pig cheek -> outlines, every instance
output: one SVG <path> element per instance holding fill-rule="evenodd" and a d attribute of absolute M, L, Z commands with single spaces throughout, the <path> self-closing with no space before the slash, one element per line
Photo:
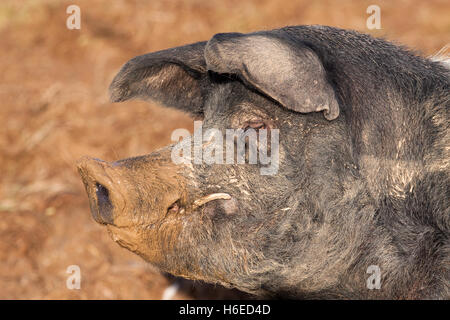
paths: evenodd
<path fill-rule="evenodd" d="M 221 200 L 221 202 L 220 204 L 223 209 L 224 213 L 227 215 L 233 215 L 238 213 L 239 209 L 237 200 L 234 198 L 232 198 L 228 200 Z"/>
<path fill-rule="evenodd" d="M 217 200 L 206 204 L 203 209 L 203 214 L 210 216 L 221 216 L 219 215 L 227 216 L 231 216 L 237 214 L 239 210 L 238 201 L 234 198 L 232 198 L 228 200 Z"/>

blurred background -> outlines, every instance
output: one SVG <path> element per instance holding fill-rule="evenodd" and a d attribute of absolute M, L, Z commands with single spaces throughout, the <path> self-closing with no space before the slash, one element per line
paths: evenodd
<path fill-rule="evenodd" d="M 171 132 L 178 127 L 192 130 L 193 122 L 184 114 L 143 102 L 109 103 L 107 89 L 111 80 L 122 64 L 137 55 L 207 39 L 219 32 L 245 32 L 304 24 L 321 24 L 354 29 L 401 43 L 426 55 L 433 54 L 450 42 L 450 4 L 449 0 L 348 1 L 254 0 L 250 1 L 234 0 L 132 0 L 76 1 L 40 0 L 0 0 L 0 299 L 160 299 L 175 280 L 162 274 L 138 257 L 115 244 L 104 229 L 94 222 L 90 215 L 87 197 L 75 167 L 75 161 L 85 154 L 109 161 L 148 153 L 169 143 Z M 172 298 L 179 299 L 243 297 L 238 293 L 218 287 L 183 282 Z M 73 3 L 81 8 L 81 30 L 68 30 L 66 8 Z M 71 264 L 81 267 L 81 290 L 70 290 L 66 287 L 67 269 Z M 373 3 L 381 8 L 381 30 L 368 30 L 366 9 Z"/>

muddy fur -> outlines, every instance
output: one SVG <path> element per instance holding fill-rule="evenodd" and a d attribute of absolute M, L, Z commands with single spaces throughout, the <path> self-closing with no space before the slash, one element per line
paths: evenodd
<path fill-rule="evenodd" d="M 299 26 L 247 34 L 221 34 L 206 42 L 171 49 L 134 58 L 123 67 L 111 85 L 112 100 L 121 102 L 131 98 L 151 99 L 202 118 L 204 128 L 240 128 L 247 120 L 264 119 L 280 131 L 280 166 L 276 175 L 261 176 L 258 165 L 180 165 L 176 171 L 182 186 L 179 203 L 186 211 L 175 220 L 169 213 L 170 233 L 163 220 L 145 227 L 146 216 L 165 215 L 165 209 L 154 209 L 151 184 L 163 185 L 165 178 L 141 179 L 139 170 L 150 170 L 144 165 L 133 171 L 131 184 L 140 191 L 128 212 L 115 212 L 115 216 L 140 215 L 140 233 L 161 233 L 157 238 L 165 250 L 157 260 L 147 259 L 162 269 L 173 274 L 220 284 L 264 297 L 317 299 L 322 298 L 450 299 L 449 124 L 450 72 L 444 64 L 424 58 L 395 44 L 356 32 L 321 26 Z M 227 192 L 233 197 L 232 211 L 225 200 L 215 200 L 196 210 L 189 210 L 194 199 L 215 192 Z M 368 290 L 366 283 L 369 265 L 378 265 L 381 271 L 381 289 Z M 132 162 L 145 163 L 153 155 L 112 163 L 125 178 Z M 263 52 L 251 50 L 256 44 Z M 300 89 L 316 82 L 309 90 Z M 141 254 L 145 249 L 131 249 Z M 145 241 L 139 241 L 139 246 L 146 246 Z"/>

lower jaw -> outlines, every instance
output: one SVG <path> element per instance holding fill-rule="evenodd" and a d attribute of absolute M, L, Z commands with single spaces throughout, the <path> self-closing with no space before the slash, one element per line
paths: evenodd
<path fill-rule="evenodd" d="M 134 231 L 133 233 L 129 228 L 130 227 L 119 227 L 112 225 L 107 225 L 107 228 L 108 232 L 113 240 L 121 246 L 133 252 L 137 253 L 138 249 L 138 243 L 136 235 L 133 235 Z"/>

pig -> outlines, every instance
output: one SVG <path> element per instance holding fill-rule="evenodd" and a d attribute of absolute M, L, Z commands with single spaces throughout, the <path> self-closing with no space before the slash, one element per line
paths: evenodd
<path fill-rule="evenodd" d="M 449 112 L 450 99 L 449 86 L 450 70 L 444 63 L 423 57 L 401 46 L 354 31 L 316 25 L 312 26 L 293 26 L 267 31 L 216 34 L 209 40 L 142 55 L 129 60 L 113 79 L 110 89 L 112 103 L 141 98 L 180 110 L 201 121 L 203 130 L 214 127 L 223 137 L 228 129 L 269 133 L 277 131 L 277 170 L 269 174 L 261 174 L 262 163 L 208 163 L 196 161 L 173 162 L 173 150 L 182 143 L 195 144 L 189 137 L 147 155 L 110 162 L 84 156 L 77 164 L 89 198 L 91 212 L 95 221 L 105 226 L 114 241 L 135 253 L 162 271 L 177 276 L 221 285 L 265 298 L 314 299 L 450 299 L 450 263 L 449 163 L 450 155 Z M 202 139 L 199 145 L 201 151 L 209 142 Z"/>

